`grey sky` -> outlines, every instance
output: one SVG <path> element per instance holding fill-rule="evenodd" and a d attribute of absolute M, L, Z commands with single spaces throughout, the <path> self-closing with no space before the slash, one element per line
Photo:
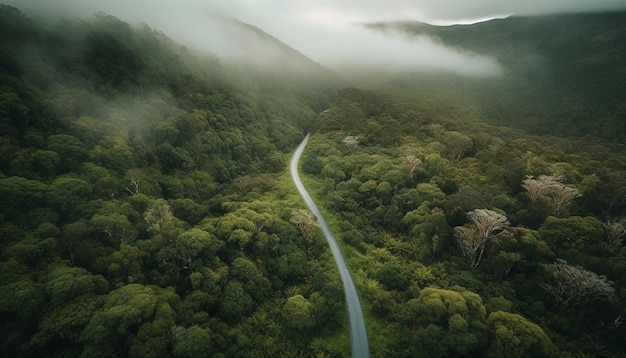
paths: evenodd
<path fill-rule="evenodd" d="M 436 24 L 468 23 L 515 14 L 522 15 L 626 9 L 626 0 L 316 0 L 82 0 L 0 0 L 28 11 L 45 9 L 46 14 L 60 14 L 84 16 L 99 11 L 109 13 L 129 22 L 144 22 L 180 42 L 223 55 L 232 51 L 233 42 L 229 30 L 210 18 L 216 16 L 232 17 L 256 26 L 322 64 L 328 65 L 356 62 L 397 67 L 413 67 L 446 70 L 479 75 L 498 73 L 498 64 L 493 60 L 435 44 L 429 38 L 411 39 L 398 35 L 384 35 L 363 29 L 356 23 L 392 20 L 415 20 Z"/>

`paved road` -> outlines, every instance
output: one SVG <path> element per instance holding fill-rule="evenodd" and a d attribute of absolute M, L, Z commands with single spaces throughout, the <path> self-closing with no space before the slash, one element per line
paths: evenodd
<path fill-rule="evenodd" d="M 309 139 L 308 133 L 293 155 L 290 164 L 290 170 L 292 178 L 297 188 L 311 212 L 315 215 L 327 240 L 340 273 L 344 287 L 350 325 L 350 331 L 352 350 L 352 357 L 357 358 L 367 358 L 370 356 L 367 333 L 360 301 L 356 288 L 341 251 L 334 236 L 319 210 L 301 182 L 298 171 L 298 165 L 299 159 Z"/>

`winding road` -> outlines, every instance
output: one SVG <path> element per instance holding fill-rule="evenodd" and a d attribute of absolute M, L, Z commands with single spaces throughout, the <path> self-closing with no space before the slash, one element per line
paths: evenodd
<path fill-rule="evenodd" d="M 340 274 L 344 287 L 349 320 L 352 351 L 352 357 L 357 358 L 367 358 L 370 356 L 367 332 L 360 300 L 353 280 L 349 271 L 342 253 L 333 234 L 330 229 L 313 200 L 306 190 L 300 179 L 298 171 L 298 163 L 301 155 L 308 141 L 310 135 L 308 133 L 295 152 L 290 163 L 290 173 L 295 184 L 310 211 L 315 215 L 329 245 Z"/>

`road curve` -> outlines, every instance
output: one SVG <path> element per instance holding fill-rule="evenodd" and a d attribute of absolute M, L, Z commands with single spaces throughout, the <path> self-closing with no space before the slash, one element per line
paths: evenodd
<path fill-rule="evenodd" d="M 356 288 L 341 251 L 333 234 L 311 197 L 306 190 L 300 179 L 298 171 L 298 163 L 301 155 L 308 141 L 310 135 L 308 133 L 295 152 L 290 163 L 290 172 L 293 180 L 297 188 L 304 200 L 307 206 L 316 217 L 329 245 L 340 274 L 344 287 L 349 320 L 352 351 L 352 357 L 357 358 L 367 358 L 370 356 L 367 332 L 361 304 Z"/>

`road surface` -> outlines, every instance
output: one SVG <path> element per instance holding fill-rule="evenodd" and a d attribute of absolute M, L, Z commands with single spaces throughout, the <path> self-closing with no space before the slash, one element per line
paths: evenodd
<path fill-rule="evenodd" d="M 345 260 L 334 236 L 319 210 L 301 182 L 298 170 L 298 165 L 299 159 L 309 139 L 309 133 L 307 135 L 294 153 L 290 163 L 290 173 L 295 184 L 310 211 L 315 215 L 322 230 L 327 240 L 336 263 L 344 286 L 350 329 L 352 352 L 352 357 L 357 358 L 367 358 L 370 356 L 367 332 L 360 300 L 353 280 L 346 264 Z"/>

